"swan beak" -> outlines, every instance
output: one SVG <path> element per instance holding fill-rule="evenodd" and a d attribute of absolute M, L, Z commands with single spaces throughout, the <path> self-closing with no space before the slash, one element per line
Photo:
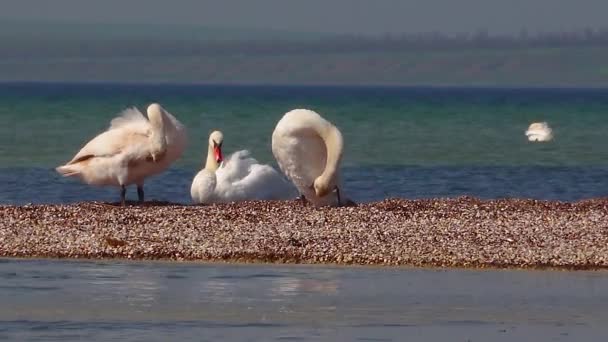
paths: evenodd
<path fill-rule="evenodd" d="M 214 152 L 215 158 L 218 163 L 221 163 L 223 161 L 223 157 L 222 153 L 221 148 L 220 146 L 214 146 Z"/>

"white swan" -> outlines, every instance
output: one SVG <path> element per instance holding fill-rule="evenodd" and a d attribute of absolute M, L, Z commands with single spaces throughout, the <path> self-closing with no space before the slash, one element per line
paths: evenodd
<path fill-rule="evenodd" d="M 341 186 L 339 170 L 343 149 L 343 137 L 338 128 L 313 111 L 304 109 L 295 109 L 285 114 L 277 124 L 272 136 L 272 150 L 280 168 L 294 184 L 300 192 L 303 200 L 307 199 L 316 206 L 335 206 L 355 204 L 345 196 Z"/>
<path fill-rule="evenodd" d="M 222 150 L 223 134 L 217 130 L 210 134 L 205 167 L 194 178 L 191 187 L 191 196 L 193 201 L 200 204 L 223 203 L 250 200 L 275 200 L 295 198 L 296 194 L 295 190 L 272 166 L 259 164 L 255 159 L 251 157 L 248 151 L 244 150 L 233 153 L 227 160 L 223 160 Z"/>
<path fill-rule="evenodd" d="M 553 139 L 553 135 L 552 130 L 549 126 L 547 122 L 535 122 L 530 125 L 528 129 L 525 133 L 529 141 L 540 142 L 544 142 L 549 141 Z"/>
<path fill-rule="evenodd" d="M 145 178 L 163 171 L 173 162 L 180 157 L 186 145 L 187 140 L 185 128 L 177 119 L 158 104 L 154 103 L 147 107 L 148 119 L 136 108 L 130 108 L 123 111 L 121 115 L 112 120 L 108 130 L 98 135 L 86 144 L 75 156 L 71 161 L 55 169 L 64 176 L 74 176 L 78 177 L 88 184 L 117 186 L 121 187 L 121 205 L 125 205 L 126 185 L 137 184 L 138 200 L 143 203 L 144 197 L 143 185 Z"/>

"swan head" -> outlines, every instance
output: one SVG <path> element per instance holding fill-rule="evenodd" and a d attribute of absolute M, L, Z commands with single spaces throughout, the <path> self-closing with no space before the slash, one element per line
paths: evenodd
<path fill-rule="evenodd" d="M 223 135 L 222 132 L 218 131 L 214 131 L 210 134 L 209 139 L 209 145 L 210 153 L 212 150 L 214 160 L 219 164 L 223 161 L 222 148 L 223 139 Z"/>
<path fill-rule="evenodd" d="M 330 193 L 333 189 L 329 181 L 326 177 L 322 176 L 318 176 L 314 181 L 312 186 L 314 190 L 316 195 L 319 197 L 323 197 Z"/>
<path fill-rule="evenodd" d="M 147 112 L 148 119 L 153 130 L 152 133 L 152 139 L 151 154 L 152 158 L 155 162 L 162 157 L 166 149 L 165 128 L 164 120 L 165 116 L 164 114 L 165 112 L 163 108 L 157 103 L 153 103 L 148 106 Z"/>
<path fill-rule="evenodd" d="M 164 120 L 164 112 L 165 112 L 161 105 L 157 103 L 153 103 L 148 106 L 147 111 L 147 115 L 150 122 L 154 127 L 158 128 L 162 128 L 164 125 L 163 126 Z"/>

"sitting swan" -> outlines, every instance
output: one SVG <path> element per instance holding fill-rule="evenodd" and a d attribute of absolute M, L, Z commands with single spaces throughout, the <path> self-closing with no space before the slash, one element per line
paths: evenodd
<path fill-rule="evenodd" d="M 172 115 L 162 108 L 159 104 L 153 103 L 147 107 L 148 119 L 136 108 L 130 108 L 123 111 L 121 115 L 112 120 L 108 130 L 98 135 L 86 144 L 75 156 L 71 161 L 55 169 L 64 176 L 77 176 L 87 184 L 119 186 L 121 190 L 120 194 L 121 204 L 125 205 L 126 185 L 137 184 L 138 200 L 144 202 L 144 195 L 143 186 L 145 178 L 164 171 L 173 162 L 180 157 L 186 145 L 186 136 L 185 127 Z"/>
<path fill-rule="evenodd" d="M 535 122 L 530 125 L 528 129 L 525 133 L 529 141 L 542 142 L 549 141 L 553 139 L 552 129 L 549 126 L 547 122 Z"/>
<path fill-rule="evenodd" d="M 250 200 L 271 200 L 290 199 L 296 196 L 295 190 L 275 169 L 268 165 L 261 165 L 245 150 L 234 153 L 227 160 L 223 160 L 222 148 L 223 140 L 223 134 L 219 131 L 213 131 L 209 137 L 208 150 L 205 167 L 194 178 L 191 187 L 191 196 L 193 201 L 200 204 L 223 203 Z"/>
<path fill-rule="evenodd" d="M 345 196 L 341 189 L 339 170 L 343 149 L 343 140 L 342 135 L 338 128 L 313 111 L 304 109 L 295 109 L 285 114 L 277 124 L 272 136 L 272 150 L 280 168 L 294 184 L 300 192 L 303 200 L 307 199 L 316 206 L 337 206 L 355 204 Z"/>

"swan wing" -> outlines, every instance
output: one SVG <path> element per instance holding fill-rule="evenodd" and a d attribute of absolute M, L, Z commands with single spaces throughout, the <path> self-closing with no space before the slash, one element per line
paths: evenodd
<path fill-rule="evenodd" d="M 272 151 L 282 172 L 289 178 L 302 194 L 306 194 L 310 196 L 307 192 L 317 177 L 322 174 L 325 166 L 327 155 L 325 145 L 322 139 L 316 135 L 311 130 L 305 129 L 286 131 L 274 131 L 272 142 Z"/>
<path fill-rule="evenodd" d="M 249 167 L 258 162 L 253 158 L 252 158 L 249 151 L 245 150 L 241 150 L 232 154 L 224 161 L 216 172 L 218 183 L 233 183 L 246 177 L 249 172 Z"/>
<path fill-rule="evenodd" d="M 72 164 L 95 157 L 111 157 L 123 153 L 127 154 L 130 158 L 130 162 L 147 159 L 150 155 L 149 146 L 149 131 L 143 129 L 139 130 L 127 129 L 112 129 L 100 134 L 87 143 L 74 157 L 67 165 Z"/>
<path fill-rule="evenodd" d="M 525 134 L 528 138 L 528 140 L 533 141 L 548 141 L 552 140 L 553 136 L 552 129 L 547 127 L 543 128 L 534 128 L 528 129 L 525 133 Z"/>
<path fill-rule="evenodd" d="M 544 135 L 549 133 L 551 131 L 544 129 L 529 129 L 526 131 L 526 135 Z"/>
<path fill-rule="evenodd" d="M 233 184 L 234 188 L 241 188 L 243 192 L 247 195 L 248 199 L 267 200 L 293 199 L 297 197 L 297 192 L 294 186 L 292 185 L 273 168 L 269 165 L 255 164 L 250 167 L 249 174 L 244 178 Z"/>
<path fill-rule="evenodd" d="M 219 198 L 226 202 L 231 201 L 254 200 L 287 199 L 296 197 L 296 191 L 275 169 L 268 165 L 260 165 L 255 158 L 251 157 L 249 151 L 243 150 L 232 154 L 223 167 L 219 168 L 216 172 L 217 180 L 216 193 Z"/>
<path fill-rule="evenodd" d="M 148 120 L 146 116 L 142 113 L 135 107 L 131 107 L 124 110 L 116 117 L 112 119 L 110 125 L 109 130 L 117 129 L 129 125 L 134 124 L 139 125 L 148 124 Z"/>
<path fill-rule="evenodd" d="M 222 202 L 241 201 L 247 199 L 247 195 L 243 190 L 241 186 L 234 186 L 241 180 L 247 177 L 250 165 L 255 159 L 251 158 L 249 152 L 246 150 L 242 150 L 231 154 L 221 165 L 215 172 L 217 180 L 216 190 L 215 192 L 218 200 Z"/>
<path fill-rule="evenodd" d="M 165 113 L 171 122 L 171 123 L 176 130 L 181 131 L 185 130 L 185 126 L 173 115 L 165 109 Z"/>

